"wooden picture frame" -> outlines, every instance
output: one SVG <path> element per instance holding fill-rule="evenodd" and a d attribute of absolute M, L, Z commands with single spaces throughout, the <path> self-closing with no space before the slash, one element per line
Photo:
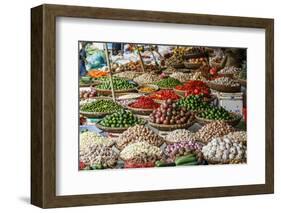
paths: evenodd
<path fill-rule="evenodd" d="M 250 195 L 257 194 L 265 194 L 274 192 L 274 79 L 274 23 L 273 19 L 207 15 L 163 12 L 132 10 L 56 5 L 42 5 L 31 9 L 31 104 L 31 204 L 44 208 L 107 204 L 141 202 L 215 197 L 224 196 Z M 97 194 L 58 196 L 56 194 L 56 77 L 56 17 L 88 18 L 118 20 L 171 23 L 218 26 L 257 28 L 265 29 L 266 39 L 266 70 L 266 119 L 265 123 L 266 129 L 266 151 L 265 184 L 236 186 L 229 186 L 202 188 L 130 192 Z"/>

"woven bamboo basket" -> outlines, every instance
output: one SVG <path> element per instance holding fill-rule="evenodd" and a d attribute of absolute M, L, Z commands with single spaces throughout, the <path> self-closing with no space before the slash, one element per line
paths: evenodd
<path fill-rule="evenodd" d="M 212 89 L 220 92 L 231 93 L 240 92 L 241 88 L 240 84 L 239 86 L 232 87 L 223 85 L 215 84 L 210 82 L 206 82 L 207 85 Z"/>
<path fill-rule="evenodd" d="M 184 62 L 184 64 L 185 68 L 190 69 L 197 69 L 199 68 L 204 64 L 200 63 L 194 63 Z"/>
<path fill-rule="evenodd" d="M 230 120 L 220 120 L 230 125 L 234 126 L 238 125 L 238 124 L 242 118 L 242 116 L 235 113 L 230 112 L 230 113 L 234 118 Z M 208 123 L 216 121 L 212 119 L 207 119 L 199 117 L 196 113 L 195 117 L 197 122 L 203 125 L 207 124 Z"/>
<path fill-rule="evenodd" d="M 134 114 L 143 115 L 150 115 L 153 111 L 153 109 L 146 109 L 136 108 L 130 107 L 128 104 L 127 109 L 131 110 Z"/>
<path fill-rule="evenodd" d="M 102 126 L 99 122 L 97 124 L 96 122 L 96 127 L 104 131 L 114 133 L 122 133 L 128 129 L 130 127 L 118 128 L 114 128 Z"/>
<path fill-rule="evenodd" d="M 99 89 L 95 87 L 94 88 L 98 94 L 103 95 L 111 95 L 112 93 L 112 91 L 110 90 L 105 90 Z M 136 88 L 130 88 L 132 89 L 120 90 L 114 90 L 115 93 L 125 93 L 136 92 Z"/>
<path fill-rule="evenodd" d="M 86 112 L 80 111 L 80 114 L 88 118 L 101 118 L 111 113 L 105 112 Z"/>
<path fill-rule="evenodd" d="M 186 67 L 185 66 L 184 63 L 179 63 L 175 64 L 171 64 L 172 67 L 177 69 L 182 68 Z"/>
<path fill-rule="evenodd" d="M 206 57 L 206 53 L 187 53 L 187 55 L 186 53 L 184 57 L 187 59 L 194 58 Z"/>
<path fill-rule="evenodd" d="M 148 123 L 150 126 L 155 128 L 161 131 L 172 131 L 178 129 L 186 129 L 193 125 L 194 124 L 193 120 L 192 122 L 189 122 L 185 124 L 178 124 L 172 125 L 158 124 L 150 122 Z"/>

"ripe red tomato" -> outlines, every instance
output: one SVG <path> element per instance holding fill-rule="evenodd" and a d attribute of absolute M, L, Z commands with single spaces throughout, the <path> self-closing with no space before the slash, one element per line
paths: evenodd
<path fill-rule="evenodd" d="M 211 68 L 209 72 L 210 72 L 211 75 L 216 75 L 217 73 L 217 69 L 215 68 Z"/>
<path fill-rule="evenodd" d="M 198 93 L 199 95 L 199 89 L 197 88 L 195 89 L 194 89 L 193 93 L 197 95 Z"/>

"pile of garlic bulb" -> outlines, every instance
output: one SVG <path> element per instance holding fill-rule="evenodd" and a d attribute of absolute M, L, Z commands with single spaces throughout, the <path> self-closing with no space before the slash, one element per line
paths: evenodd
<path fill-rule="evenodd" d="M 242 143 L 238 143 L 226 137 L 218 137 L 220 138 L 215 138 L 210 142 L 202 148 L 202 152 L 205 159 L 213 163 L 237 163 L 246 162 L 247 155 L 246 146 Z"/>

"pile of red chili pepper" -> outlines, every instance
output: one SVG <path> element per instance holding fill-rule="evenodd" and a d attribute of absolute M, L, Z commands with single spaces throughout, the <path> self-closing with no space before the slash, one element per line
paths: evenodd
<path fill-rule="evenodd" d="M 150 93 L 150 97 L 153 99 L 160 100 L 168 100 L 166 99 L 177 100 L 181 98 L 172 90 L 161 90 L 156 92 L 155 92 L 151 94 Z"/>
<path fill-rule="evenodd" d="M 198 80 L 192 80 L 183 85 L 176 86 L 176 89 L 185 91 L 185 96 L 193 95 L 197 95 L 202 94 L 205 96 L 209 96 L 211 92 L 209 87 L 203 82 Z"/>
<path fill-rule="evenodd" d="M 139 100 L 137 100 L 128 106 L 134 107 L 133 108 L 150 109 L 155 109 L 159 107 L 161 105 L 157 103 L 152 99 L 153 98 L 143 96 L 139 98 L 137 99 Z"/>

